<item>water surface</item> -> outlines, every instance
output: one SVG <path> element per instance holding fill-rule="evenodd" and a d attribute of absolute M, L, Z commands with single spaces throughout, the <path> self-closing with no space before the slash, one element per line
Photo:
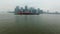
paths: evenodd
<path fill-rule="evenodd" d="M 3 13 L 5 14 L 0 14 L 0 34 L 60 34 L 60 15 L 52 14 L 47 14 L 33 15 L 15 15 L 12 13 Z"/>

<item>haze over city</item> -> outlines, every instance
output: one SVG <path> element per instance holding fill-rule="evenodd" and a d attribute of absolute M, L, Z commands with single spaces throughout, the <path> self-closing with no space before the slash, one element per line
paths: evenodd
<path fill-rule="evenodd" d="M 60 0 L 0 0 L 0 11 L 6 11 L 15 10 L 13 9 L 17 6 L 20 6 L 21 7 L 26 5 L 30 7 L 40 8 L 41 9 L 45 11 L 49 10 L 50 12 L 59 11 L 60 13 L 60 7 L 59 9 L 60 3 L 59 5 L 60 1 Z"/>
<path fill-rule="evenodd" d="M 0 34 L 60 34 L 60 0 L 0 0 Z"/>

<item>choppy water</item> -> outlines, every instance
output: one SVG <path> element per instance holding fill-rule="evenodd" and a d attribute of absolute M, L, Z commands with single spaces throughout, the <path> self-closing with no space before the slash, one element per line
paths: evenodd
<path fill-rule="evenodd" d="M 0 14 L 0 34 L 60 34 L 60 15 L 57 15 L 53 14 L 55 15 L 51 14 L 52 15 L 48 14 L 34 15 L 15 15 L 11 13 L 12 14 L 8 13 L 4 13 L 6 14 Z"/>

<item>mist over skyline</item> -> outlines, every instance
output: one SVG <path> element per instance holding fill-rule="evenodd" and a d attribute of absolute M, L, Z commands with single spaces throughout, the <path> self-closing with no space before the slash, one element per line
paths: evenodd
<path fill-rule="evenodd" d="M 57 11 L 59 11 L 60 13 L 60 3 L 59 5 L 60 1 L 60 0 L 0 0 L 0 11 L 7 11 L 14 10 L 15 7 L 18 6 L 22 7 L 26 5 L 29 7 L 32 7 L 39 8 L 45 11 L 50 10 L 50 12 Z"/>

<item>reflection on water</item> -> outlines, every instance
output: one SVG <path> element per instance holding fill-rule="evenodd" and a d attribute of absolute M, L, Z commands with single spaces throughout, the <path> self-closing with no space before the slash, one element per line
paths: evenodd
<path fill-rule="evenodd" d="M 21 15 L 7 14 L 0 14 L 0 34 L 60 34 L 60 15 L 55 15 L 51 14 L 50 16 L 50 14 L 46 14 L 36 15 Z"/>
<path fill-rule="evenodd" d="M 18 31 L 21 33 L 21 32 L 28 34 L 29 33 L 32 34 L 32 33 L 36 32 L 36 34 L 38 33 L 38 30 L 37 27 L 38 27 L 39 19 L 40 17 L 37 16 L 37 15 L 22 15 L 20 16 L 20 15 L 17 15 L 15 16 L 16 17 L 16 25 L 20 27 L 18 27 Z M 19 31 L 19 30 L 21 30 Z M 21 31 L 21 32 L 20 31 Z"/>

